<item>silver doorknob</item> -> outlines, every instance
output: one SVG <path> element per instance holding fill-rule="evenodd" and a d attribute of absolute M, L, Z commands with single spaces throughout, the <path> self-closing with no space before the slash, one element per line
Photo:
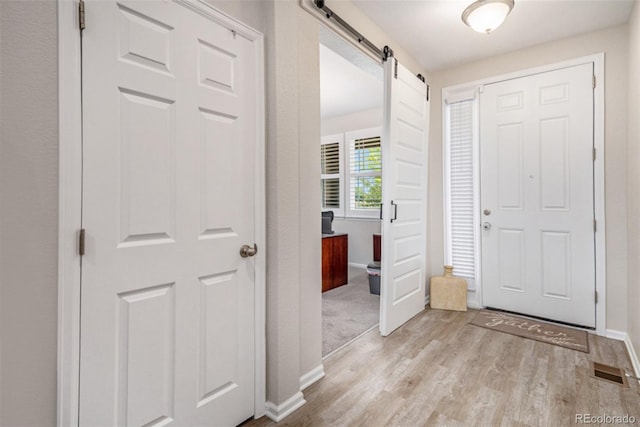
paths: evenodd
<path fill-rule="evenodd" d="M 491 223 L 487 222 L 484 222 L 482 225 L 483 230 L 490 230 L 491 228 Z"/>
<path fill-rule="evenodd" d="M 256 244 L 254 242 L 254 246 L 252 248 L 248 245 L 243 245 L 240 249 L 240 254 L 243 258 L 250 257 L 254 256 L 257 253 L 258 249 Z"/>

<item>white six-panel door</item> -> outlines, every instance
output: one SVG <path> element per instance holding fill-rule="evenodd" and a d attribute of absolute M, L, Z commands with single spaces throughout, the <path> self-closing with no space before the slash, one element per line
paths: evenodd
<path fill-rule="evenodd" d="M 593 167 L 593 64 L 585 64 L 568 68 L 486 85 L 480 97 L 481 131 L 481 189 L 483 305 L 590 327 L 595 327 L 595 265 Z"/>
<path fill-rule="evenodd" d="M 385 64 L 385 123 L 382 145 L 383 201 L 384 211 L 382 229 L 382 241 L 380 332 L 385 337 L 425 308 L 426 221 L 427 209 L 428 121 L 429 105 L 426 98 L 427 86 L 394 58 L 389 58 Z"/>
<path fill-rule="evenodd" d="M 235 425 L 254 415 L 254 259 L 240 257 L 240 246 L 254 243 L 254 160 L 256 143 L 256 56 L 252 42 L 219 24 L 206 13 L 171 1 L 114 2 L 86 1 L 86 28 L 83 33 L 83 226 L 86 230 L 86 253 L 82 261 L 80 402 L 80 426 Z"/>

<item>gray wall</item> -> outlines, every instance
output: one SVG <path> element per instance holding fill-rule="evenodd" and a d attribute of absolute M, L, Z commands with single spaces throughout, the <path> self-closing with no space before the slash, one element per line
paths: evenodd
<path fill-rule="evenodd" d="M 628 234 L 629 238 L 628 267 L 628 332 L 637 354 L 640 350 L 640 295 L 640 78 L 640 3 L 636 1 L 629 26 L 629 48 L 628 97 L 629 101 L 628 130 L 629 143 L 627 160 L 628 184 Z"/>
<path fill-rule="evenodd" d="M 56 422 L 57 281 L 58 180 L 57 95 L 57 15 L 55 2 L 1 1 L 0 6 L 0 112 L 0 278 L 0 337 L 1 343 L 0 426 L 53 426 Z"/>
<path fill-rule="evenodd" d="M 350 263 L 366 265 L 373 261 L 373 233 L 381 233 L 381 221 L 373 219 L 334 218 L 333 227 L 335 232 L 343 232 L 348 234 L 348 259 Z"/>
<path fill-rule="evenodd" d="M 56 424 L 57 283 L 58 169 L 57 106 L 57 14 L 55 1 L 0 1 L 0 96 L 0 136 L 0 349 L 0 426 L 46 426 Z M 320 138 L 319 107 L 318 36 L 320 22 L 301 9 L 297 0 L 243 1 L 211 0 L 216 7 L 263 32 L 266 40 L 267 104 L 267 233 L 268 245 L 267 268 L 267 399 L 277 406 L 299 391 L 299 376 L 321 364 L 320 291 L 321 287 L 319 217 L 310 213 L 317 212 L 319 169 L 316 143 Z M 349 2 L 335 3 L 335 11 L 365 32 L 377 45 L 391 44 L 400 59 L 414 71 L 424 73 L 399 46 Z"/>
<path fill-rule="evenodd" d="M 268 237 L 269 241 L 267 322 L 268 356 L 268 401 L 280 404 L 295 393 L 298 378 L 321 365 L 321 263 L 320 218 L 318 212 L 320 169 L 319 165 L 318 144 L 320 139 L 319 48 L 318 40 L 321 22 L 300 7 L 297 0 L 275 0 L 269 3 L 267 17 L 268 26 L 267 35 L 273 36 L 267 41 L 268 107 L 268 152 L 267 161 Z M 332 2 L 333 10 L 379 46 L 392 45 L 397 57 L 415 73 L 426 74 L 399 45 L 366 17 L 349 1 Z"/>

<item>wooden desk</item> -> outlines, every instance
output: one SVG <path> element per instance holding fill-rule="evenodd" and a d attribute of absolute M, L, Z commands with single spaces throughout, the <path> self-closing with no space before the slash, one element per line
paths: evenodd
<path fill-rule="evenodd" d="M 333 234 L 324 234 L 322 238 L 322 292 L 344 285 L 348 282 L 348 235 L 345 233 L 337 233 Z"/>
<path fill-rule="evenodd" d="M 380 262 L 381 260 L 381 233 L 374 233 L 373 236 L 373 261 L 376 262 Z"/>

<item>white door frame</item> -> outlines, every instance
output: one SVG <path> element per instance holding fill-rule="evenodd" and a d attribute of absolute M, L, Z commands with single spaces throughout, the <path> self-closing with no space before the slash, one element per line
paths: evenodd
<path fill-rule="evenodd" d="M 78 426 L 80 349 L 80 298 L 81 258 L 78 254 L 78 234 L 81 227 L 82 189 L 82 143 L 81 54 L 80 33 L 78 23 L 78 1 L 58 0 L 58 63 L 59 187 L 58 274 L 58 299 L 57 426 Z M 264 38 L 262 34 L 234 18 L 219 11 L 202 0 L 174 0 L 226 27 L 254 43 L 257 69 L 256 83 L 258 95 L 256 104 L 258 123 L 257 128 L 255 157 L 255 187 L 256 191 L 255 222 L 256 244 L 261 249 L 255 259 L 255 398 L 254 416 L 259 417 L 265 414 L 266 390 L 266 296 L 265 291 L 266 261 L 265 146 L 264 49 Z"/>
<path fill-rule="evenodd" d="M 605 202 L 605 94 L 604 90 L 605 82 L 605 53 L 600 53 L 527 69 L 448 87 L 442 88 L 442 109 L 445 110 L 447 101 L 454 101 L 464 99 L 477 99 L 484 85 L 589 63 L 593 63 L 596 80 L 596 86 L 594 90 L 594 146 L 596 150 L 596 158 L 594 162 L 594 214 L 598 225 L 595 235 L 595 246 L 596 290 L 598 294 L 598 300 L 596 306 L 596 335 L 606 336 L 606 257 Z M 478 268 L 476 272 L 475 292 L 469 292 L 468 305 L 473 308 L 483 308 L 482 283 Z M 446 133 L 445 113 L 442 118 L 443 143 L 445 143 Z M 474 139 L 474 153 L 478 153 L 478 145 L 479 139 L 476 135 Z M 476 250 L 476 266 L 480 266 L 481 252 Z M 474 168 L 479 171 L 479 156 L 474 156 Z M 443 179 L 443 195 L 447 198 L 446 179 Z M 447 239 L 445 234 L 445 259 L 448 259 L 448 250 Z M 444 229 L 447 234 L 447 215 L 445 211 L 444 216 Z M 447 171 L 446 158 L 443 154 L 443 171 Z M 476 119 L 476 123 L 479 132 L 479 123 Z M 476 201 L 480 195 L 476 194 Z M 478 186 L 475 191 L 480 191 Z M 477 233 L 476 240 L 480 237 Z M 448 203 L 444 203 L 445 209 Z"/>

